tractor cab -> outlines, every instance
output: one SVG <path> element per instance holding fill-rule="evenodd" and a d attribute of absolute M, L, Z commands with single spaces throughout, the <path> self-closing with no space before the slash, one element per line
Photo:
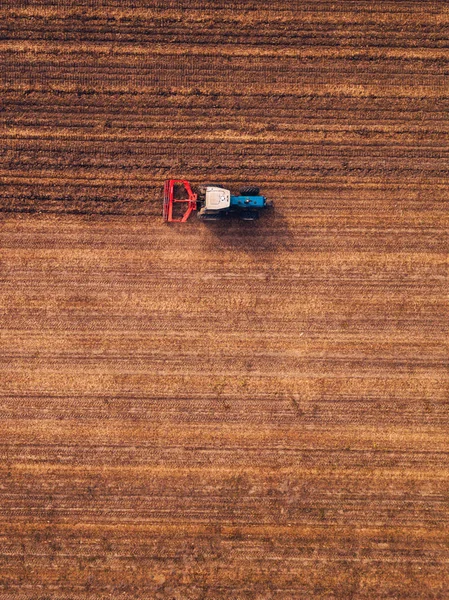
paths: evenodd
<path fill-rule="evenodd" d="M 206 210 L 218 210 L 227 209 L 230 207 L 231 199 L 231 195 L 230 191 L 220 187 L 212 186 L 206 186 L 203 192 L 202 196 L 204 199 L 204 206 Z"/>

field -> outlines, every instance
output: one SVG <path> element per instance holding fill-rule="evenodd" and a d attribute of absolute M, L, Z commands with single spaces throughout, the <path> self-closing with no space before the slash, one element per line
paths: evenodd
<path fill-rule="evenodd" d="M 444 1 L 277 1 L 273 3 L 182 0 L 48 2 L 19 0 L 0 9 L 1 96 L 0 273 L 0 596 L 1 600 L 162 599 L 178 600 L 445 599 L 449 597 L 448 207 L 449 173 L 449 9 Z M 161 190 L 167 177 L 219 182 L 235 191 L 247 183 L 259 183 L 276 208 L 256 222 L 165 224 L 161 217 Z"/>

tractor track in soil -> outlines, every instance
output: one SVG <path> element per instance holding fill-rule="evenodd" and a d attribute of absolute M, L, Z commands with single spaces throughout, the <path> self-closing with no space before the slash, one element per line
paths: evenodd
<path fill-rule="evenodd" d="M 0 134 L 0 594 L 1 600 L 131 598 L 196 600 L 445 599 L 449 592 L 448 475 L 449 469 L 448 286 L 448 251 L 449 12 L 443 1 L 279 1 L 261 9 L 260 2 L 214 0 L 207 8 L 201 0 L 52 2 L 22 0 L 0 8 L 1 69 Z M 257 182 L 276 207 L 255 223 L 188 224 L 168 226 L 161 221 L 162 182 L 171 175 L 195 182 L 217 181 L 234 189 Z"/>

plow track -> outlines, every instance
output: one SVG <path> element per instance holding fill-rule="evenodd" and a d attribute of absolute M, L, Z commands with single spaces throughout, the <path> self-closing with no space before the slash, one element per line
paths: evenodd
<path fill-rule="evenodd" d="M 449 443 L 447 259 L 448 240 L 449 14 L 443 1 L 277 2 L 271 6 L 250 0 L 238 3 L 179 0 L 125 3 L 106 0 L 96 3 L 16 2 L 0 9 L 1 100 L 0 223 L 0 597 L 4 600 L 130 598 L 196 600 L 445 599 L 449 588 Z M 257 184 L 276 206 L 256 223 L 164 224 L 161 218 L 161 190 L 167 177 L 187 178 L 195 184 L 213 180 L 237 192 L 242 185 Z"/>

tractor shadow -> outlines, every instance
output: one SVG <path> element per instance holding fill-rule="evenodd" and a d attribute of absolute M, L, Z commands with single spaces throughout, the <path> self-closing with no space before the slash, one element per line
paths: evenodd
<path fill-rule="evenodd" d="M 231 215 L 218 222 L 202 222 L 201 226 L 207 228 L 208 234 L 205 238 L 205 244 L 210 243 L 215 250 L 232 251 L 249 257 L 263 254 L 264 260 L 268 261 L 280 252 L 284 253 L 293 252 L 295 247 L 294 236 L 288 227 L 288 223 L 281 211 L 274 207 L 261 212 L 260 217 L 257 221 L 250 222 L 241 220 L 237 217 Z"/>

